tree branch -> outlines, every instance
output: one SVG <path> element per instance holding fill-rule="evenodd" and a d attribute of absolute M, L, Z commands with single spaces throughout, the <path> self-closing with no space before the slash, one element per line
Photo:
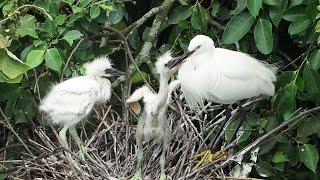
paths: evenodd
<path fill-rule="evenodd" d="M 298 115 L 288 120 L 287 120 L 280 125 L 264 135 L 259 138 L 250 144 L 248 145 L 240 151 L 236 153 L 236 154 L 229 158 L 220 165 L 213 170 L 213 172 L 217 171 L 233 162 L 234 160 L 241 156 L 242 156 L 253 149 L 266 142 L 272 139 L 271 136 L 274 135 L 273 137 L 274 137 L 280 133 L 287 131 L 289 130 L 288 126 L 289 124 L 300 120 L 313 113 L 317 111 L 320 111 L 320 106 L 319 106 L 312 109 L 302 112 Z M 182 178 L 186 178 L 191 176 L 199 172 L 204 170 L 218 162 L 218 160 L 216 160 L 200 168 Z M 234 142 L 229 145 L 230 146 L 234 145 Z M 288 128 L 283 131 L 280 131 L 285 128 Z M 227 147 L 225 148 L 229 148 L 231 147 Z"/>
<path fill-rule="evenodd" d="M 142 64 L 145 63 L 150 67 L 151 61 L 148 61 L 150 57 L 150 53 L 152 46 L 152 45 L 159 33 L 160 28 L 161 24 L 165 19 L 174 1 L 175 0 L 165 0 L 161 6 L 160 7 L 161 11 L 159 11 L 155 18 L 155 19 L 150 29 L 147 40 L 144 44 L 139 54 L 136 58 L 135 62 L 138 67 Z M 126 79 L 123 78 L 125 77 L 121 77 L 112 83 L 113 87 L 117 86 Z M 131 64 L 128 69 L 129 75 L 130 75 L 134 73 L 136 68 L 133 64 Z M 151 69 L 150 69 L 152 73 L 155 77 L 158 77 L 158 74 L 154 71 L 152 70 L 155 68 Z"/>

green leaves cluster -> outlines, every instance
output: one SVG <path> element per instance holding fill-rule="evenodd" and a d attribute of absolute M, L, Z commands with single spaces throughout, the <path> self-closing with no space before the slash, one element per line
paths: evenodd
<path fill-rule="evenodd" d="M 100 44 L 94 41 L 98 38 L 102 39 L 103 35 L 98 27 L 105 23 L 113 25 L 123 23 L 123 18 L 128 17 L 125 11 L 123 3 L 114 3 L 108 0 L 102 0 L 98 1 L 88 0 L 78 1 L 72 0 L 54 1 L 56 0 L 42 1 L 44 0 L 32 1 L 9 0 L 0 2 L 1 11 L 0 16 L 0 82 L 2 108 L 8 118 L 14 118 L 14 123 L 24 123 L 36 118 L 40 122 L 42 118 L 39 115 L 36 107 L 40 97 L 43 97 L 50 83 L 58 81 L 62 77 L 68 78 L 83 73 L 82 65 L 100 54 L 105 54 L 111 51 L 114 46 L 110 46 L 99 49 Z"/>

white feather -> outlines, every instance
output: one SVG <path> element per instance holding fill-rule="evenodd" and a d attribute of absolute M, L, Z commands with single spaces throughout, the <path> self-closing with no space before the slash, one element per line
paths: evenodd
<path fill-rule="evenodd" d="M 70 79 L 63 82 L 59 84 L 53 86 L 47 95 L 42 101 L 39 107 L 40 110 L 45 113 L 54 124 L 69 125 L 77 123 L 86 117 L 91 111 L 94 105 L 101 103 L 106 103 L 110 99 L 111 95 L 111 84 L 109 80 L 104 77 L 104 68 L 110 68 L 111 66 L 110 61 L 106 58 L 97 58 L 92 62 L 87 65 L 87 75 Z"/>
<path fill-rule="evenodd" d="M 186 61 L 179 70 L 178 77 L 181 82 L 181 89 L 191 109 L 193 109 L 199 106 L 203 106 L 203 100 L 206 99 L 217 103 L 230 104 L 236 101 L 264 94 L 271 96 L 274 96 L 274 86 L 272 82 L 276 80 L 275 73 L 276 69 L 275 67 L 262 62 L 246 54 L 221 48 L 215 48 L 213 42 L 209 37 L 201 35 L 202 36 L 197 36 L 190 42 L 188 50 L 192 50 L 196 47 L 200 45 L 200 48 L 193 53 Z"/>

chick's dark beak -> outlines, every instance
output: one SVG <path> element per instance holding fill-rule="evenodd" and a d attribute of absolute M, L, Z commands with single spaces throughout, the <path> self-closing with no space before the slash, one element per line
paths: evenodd
<path fill-rule="evenodd" d="M 186 52 L 181 56 L 176 59 L 178 60 L 176 60 L 172 63 L 170 63 L 169 68 L 171 69 L 182 62 L 186 59 L 192 54 L 195 52 L 193 51 L 188 51 Z"/>
<path fill-rule="evenodd" d="M 126 73 L 113 68 L 108 68 L 110 69 L 106 69 L 105 72 L 105 73 L 110 75 L 113 76 L 125 76 L 128 74 Z"/>

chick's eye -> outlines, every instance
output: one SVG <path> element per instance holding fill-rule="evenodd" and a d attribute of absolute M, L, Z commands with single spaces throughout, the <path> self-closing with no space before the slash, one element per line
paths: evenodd
<path fill-rule="evenodd" d="M 165 67 L 168 67 L 168 63 L 165 63 Z"/>
<path fill-rule="evenodd" d="M 200 45 L 198 45 L 197 48 L 198 49 L 202 46 Z"/>

